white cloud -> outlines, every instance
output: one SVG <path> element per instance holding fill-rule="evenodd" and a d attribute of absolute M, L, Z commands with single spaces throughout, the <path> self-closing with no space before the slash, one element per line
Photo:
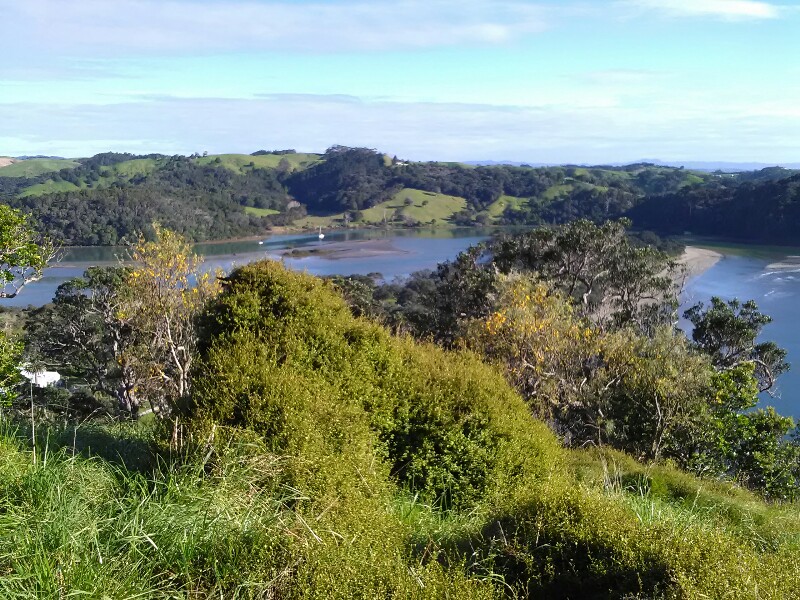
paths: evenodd
<path fill-rule="evenodd" d="M 635 9 L 646 10 L 654 10 L 670 16 L 679 17 L 711 17 L 731 20 L 773 19 L 779 17 L 782 7 L 771 3 L 753 0 L 625 0 L 624 4 Z"/>
<path fill-rule="evenodd" d="M 669 102 L 644 112 L 623 107 L 503 106 L 476 104 L 365 101 L 347 96 L 288 94 L 248 100 L 154 97 L 138 102 L 109 105 L 0 104 L 0 155 L 37 154 L 88 155 L 107 150 L 174 153 L 211 152 L 251 152 L 260 148 L 293 148 L 318 152 L 333 144 L 373 147 L 403 157 L 420 160 L 516 160 L 534 162 L 585 162 L 597 164 L 653 157 L 671 160 L 681 159 L 780 162 L 800 155 L 800 115 L 791 112 L 791 98 L 781 106 L 769 105 L 752 112 L 748 101 L 714 112 L 698 98 L 693 106 L 681 107 Z"/>
<path fill-rule="evenodd" d="M 339 2 L 306 2 L 243 0 L 75 0 L 0 0 L 0 46 L 10 52 L 21 47 L 34 51 L 39 48 L 68 55 L 96 54 L 101 51 L 104 56 L 137 53 L 154 54 L 282 50 L 321 52 L 361 50 L 379 51 L 457 45 L 496 44 L 541 31 L 546 27 L 546 8 L 522 0 L 476 1 L 438 0 L 399 0 L 392 2 L 369 0 L 343 0 Z"/>

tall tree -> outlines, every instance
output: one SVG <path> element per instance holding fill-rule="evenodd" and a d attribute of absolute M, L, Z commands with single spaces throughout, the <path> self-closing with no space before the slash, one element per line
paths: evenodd
<path fill-rule="evenodd" d="M 789 369 L 790 365 L 786 361 L 786 350 L 779 347 L 773 342 L 757 342 L 764 326 L 772 321 L 771 317 L 759 311 L 756 303 L 752 300 L 742 303 L 737 298 L 726 302 L 718 297 L 713 297 L 709 306 L 699 303 L 686 310 L 683 316 L 693 324 L 692 338 L 696 347 L 701 351 L 711 356 L 714 366 L 721 370 L 728 370 L 746 363 L 752 363 L 760 392 L 772 390 L 778 376 Z"/>
<path fill-rule="evenodd" d="M 555 228 L 541 228 L 522 234 L 501 236 L 489 246 L 493 264 L 503 273 L 515 271 L 532 272 L 564 293 L 576 303 L 582 316 L 591 317 L 595 322 L 610 321 L 619 326 L 633 324 L 646 328 L 672 321 L 677 303 L 680 266 L 664 253 L 651 248 L 637 248 L 630 243 L 626 231 L 631 222 L 623 219 L 598 225 L 586 220 L 580 220 Z"/>
<path fill-rule="evenodd" d="M 142 393 L 152 405 L 154 412 L 164 415 L 171 413 L 177 403 L 187 398 L 190 390 L 190 378 L 197 340 L 195 319 L 205 302 L 219 292 L 220 286 L 217 275 L 202 270 L 202 258 L 193 253 L 190 243 L 178 234 L 154 224 L 155 240 L 149 243 L 142 236 L 130 251 L 130 258 L 135 265 L 128 278 L 128 299 L 126 310 L 130 316 L 132 325 L 147 341 L 140 360 L 136 363 L 142 385 Z"/>

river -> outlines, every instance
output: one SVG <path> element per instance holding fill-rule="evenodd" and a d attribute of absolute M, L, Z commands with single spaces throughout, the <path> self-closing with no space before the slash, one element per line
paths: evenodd
<path fill-rule="evenodd" d="M 737 298 L 742 301 L 755 300 L 760 310 L 771 317 L 774 321 L 765 327 L 761 336 L 763 340 L 772 340 L 788 351 L 787 361 L 794 367 L 778 379 L 776 397 L 762 396 L 761 404 L 774 406 L 779 413 L 800 418 L 800 312 L 797 307 L 800 296 L 800 264 L 784 264 L 781 269 L 774 267 L 789 254 L 799 253 L 798 249 L 767 249 L 747 246 L 738 248 L 712 248 L 723 254 L 722 258 L 712 267 L 689 281 L 682 297 L 682 310 L 699 301 L 707 303 L 712 296 L 718 296 L 726 300 Z"/>
<path fill-rule="evenodd" d="M 288 267 L 318 275 L 380 273 L 386 281 L 420 270 L 434 268 L 439 263 L 452 258 L 470 246 L 486 239 L 493 233 L 490 229 L 465 228 L 435 229 L 385 230 L 373 229 L 326 232 L 324 240 L 318 240 L 318 233 L 308 234 L 275 235 L 256 240 L 198 244 L 194 249 L 205 257 L 205 267 L 210 269 L 221 268 L 227 272 L 235 266 L 266 258 L 282 258 Z M 124 249 L 109 247 L 85 247 L 81 248 L 67 248 L 61 253 L 58 264 L 45 270 L 41 279 L 26 286 L 15 298 L 0 298 L 0 306 L 40 306 L 50 302 L 60 284 L 69 279 L 81 276 L 89 266 L 101 264 L 115 265 Z M 323 250 L 331 246 L 340 246 L 346 242 L 370 241 L 383 242 L 383 246 L 374 244 L 369 251 L 342 258 L 333 259 L 322 256 L 307 256 L 300 258 L 279 255 L 286 249 Z"/>

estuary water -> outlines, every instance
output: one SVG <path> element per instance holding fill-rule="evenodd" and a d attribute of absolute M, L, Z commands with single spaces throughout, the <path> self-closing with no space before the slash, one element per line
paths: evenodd
<path fill-rule="evenodd" d="M 757 248 L 738 250 L 736 254 L 726 253 L 725 249 L 713 248 L 723 254 L 722 258 L 711 268 L 689 281 L 682 297 L 682 310 L 698 302 L 707 303 L 712 296 L 718 296 L 726 301 L 737 297 L 740 301 L 755 300 L 761 312 L 771 316 L 773 320 L 762 332 L 762 340 L 772 340 L 788 351 L 787 360 L 793 367 L 778 379 L 776 398 L 763 394 L 761 404 L 774 406 L 779 413 L 800 419 L 800 262 L 784 259 L 791 249 L 776 253 L 766 252 Z"/>
<path fill-rule="evenodd" d="M 194 250 L 205 257 L 204 267 L 210 269 L 222 268 L 226 273 L 236 266 L 267 258 L 282 259 L 287 267 L 317 275 L 380 273 L 385 281 L 404 276 L 419 270 L 435 268 L 438 263 L 451 259 L 470 246 L 488 238 L 493 232 L 488 229 L 465 228 L 437 229 L 381 230 L 375 229 L 326 232 L 324 240 L 319 240 L 317 233 L 268 236 L 261 240 L 198 244 Z M 112 247 L 65 248 L 56 265 L 45 270 L 42 279 L 27 285 L 15 298 L 0 298 L 0 306 L 41 306 L 51 301 L 59 285 L 69 279 L 81 276 L 90 265 L 116 265 L 125 249 Z M 356 251 L 345 257 L 332 259 L 322 255 L 295 257 L 280 254 L 285 250 L 317 251 L 324 253 L 329 246 L 340 247 L 352 242 L 354 248 L 368 246 L 364 250 Z"/>

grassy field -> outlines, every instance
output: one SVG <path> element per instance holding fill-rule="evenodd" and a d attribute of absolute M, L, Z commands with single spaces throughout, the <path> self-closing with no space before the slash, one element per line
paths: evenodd
<path fill-rule="evenodd" d="M 135 177 L 147 175 L 155 171 L 165 161 L 149 158 L 139 159 L 130 160 L 115 164 L 111 166 L 100 168 L 104 177 L 115 178 L 124 178 L 129 180 Z"/>
<path fill-rule="evenodd" d="M 79 163 L 66 159 L 31 159 L 17 162 L 4 167 L 0 167 L 0 177 L 34 177 L 43 174 L 77 166 Z"/>
<path fill-rule="evenodd" d="M 362 211 L 362 221 L 354 224 L 374 225 L 392 222 L 397 213 L 405 217 L 427 224 L 438 226 L 448 225 L 453 214 L 465 208 L 467 201 L 463 198 L 408 188 L 404 188 L 398 192 L 389 200 Z M 325 228 L 338 227 L 344 225 L 344 215 L 340 213 L 328 216 L 310 216 L 295 222 L 294 226 L 302 228 Z M 406 204 L 406 199 L 410 199 L 412 204 Z"/>
<path fill-rule="evenodd" d="M 403 216 L 425 223 L 432 222 L 436 225 L 442 225 L 447 224 L 454 213 L 466 208 L 466 202 L 463 198 L 408 188 L 405 188 L 396 193 L 391 199 L 363 211 L 363 221 L 369 223 L 383 223 L 385 218 L 390 221 L 397 211 Z M 407 199 L 411 200 L 410 204 L 405 203 Z"/>
<path fill-rule="evenodd" d="M 245 207 L 245 212 L 248 214 L 260 217 L 262 217 L 280 213 L 280 211 L 272 209 L 261 208 L 253 207 Z"/>
<path fill-rule="evenodd" d="M 512 196 L 502 195 L 500 198 L 487 207 L 486 212 L 492 219 L 496 219 L 502 216 L 507 207 L 511 207 L 515 209 L 522 208 L 528 205 L 530 199 Z"/>
<path fill-rule="evenodd" d="M 18 196 L 23 197 L 48 194 L 54 193 L 75 191 L 82 188 L 70 182 L 48 180 L 45 182 L 40 184 L 36 184 L 24 189 Z"/>
<path fill-rule="evenodd" d="M 560 184 L 552 186 L 546 190 L 541 195 L 542 199 L 551 201 L 566 195 L 574 189 L 574 184 Z"/>
<path fill-rule="evenodd" d="M 255 156 L 244 154 L 231 154 L 211 155 L 195 159 L 198 164 L 218 164 L 238 173 L 242 173 L 251 168 L 270 169 L 277 168 L 283 159 L 287 161 L 291 170 L 302 170 L 320 161 L 320 155 L 308 153 L 295 153 L 293 154 L 271 154 Z M 219 163 L 214 162 L 219 159 Z"/>

